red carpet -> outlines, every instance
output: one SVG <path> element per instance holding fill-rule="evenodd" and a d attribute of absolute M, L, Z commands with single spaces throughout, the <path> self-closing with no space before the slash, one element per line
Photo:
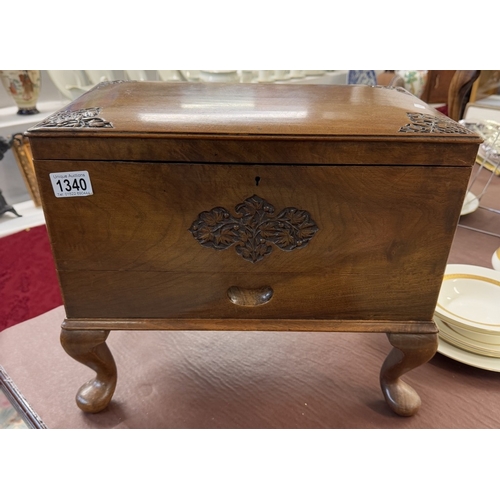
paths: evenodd
<path fill-rule="evenodd" d="M 42 225 L 0 239 L 0 331 L 46 312 L 63 304 L 46 228 Z"/>

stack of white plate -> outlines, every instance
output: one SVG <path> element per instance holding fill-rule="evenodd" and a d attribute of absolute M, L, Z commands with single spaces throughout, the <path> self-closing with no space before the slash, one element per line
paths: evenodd
<path fill-rule="evenodd" d="M 469 365 L 493 371 L 500 372 L 500 272 L 487 268 L 469 265 L 449 264 L 446 269 L 435 312 L 434 320 L 439 329 L 439 352 L 451 358 Z"/>

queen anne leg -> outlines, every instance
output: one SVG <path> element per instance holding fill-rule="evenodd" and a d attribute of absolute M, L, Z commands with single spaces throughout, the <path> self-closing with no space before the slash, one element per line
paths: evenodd
<path fill-rule="evenodd" d="M 106 408 L 112 397 L 117 383 L 117 371 L 115 362 L 111 353 L 105 342 L 109 334 L 109 330 L 68 330 L 63 328 L 61 332 L 61 344 L 68 355 L 96 372 L 96 377 L 82 386 L 77 393 L 76 402 L 80 409 L 89 413 L 97 413 Z"/>
<path fill-rule="evenodd" d="M 389 341 L 393 347 L 382 366 L 380 374 L 380 382 L 383 394 L 390 408 L 400 416 L 413 416 L 421 406 L 421 399 L 413 388 L 400 379 L 403 374 L 429 361 L 437 351 L 437 334 L 405 334 L 393 333 L 388 335 Z"/>

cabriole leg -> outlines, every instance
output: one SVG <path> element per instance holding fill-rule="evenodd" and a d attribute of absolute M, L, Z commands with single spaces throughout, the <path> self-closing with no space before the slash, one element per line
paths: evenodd
<path fill-rule="evenodd" d="M 390 408 L 400 416 L 413 416 L 421 406 L 421 399 L 413 388 L 400 379 L 402 375 L 415 368 L 422 365 L 431 359 L 437 351 L 437 334 L 406 334 L 392 333 L 387 336 L 393 348 L 382 365 L 380 376 L 380 382 L 383 394 Z"/>
<path fill-rule="evenodd" d="M 96 377 L 82 386 L 77 393 L 76 400 L 78 407 L 85 412 L 96 413 L 106 408 L 112 397 L 117 383 L 117 371 L 115 362 L 109 348 L 105 342 L 109 334 L 109 330 L 68 330 L 63 328 L 61 332 L 61 343 L 67 354 L 79 362 L 87 366 L 96 372 Z"/>

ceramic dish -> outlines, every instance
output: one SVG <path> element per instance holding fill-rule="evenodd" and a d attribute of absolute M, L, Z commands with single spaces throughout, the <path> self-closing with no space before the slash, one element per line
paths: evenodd
<path fill-rule="evenodd" d="M 147 81 L 148 79 L 147 75 L 145 70 L 125 70 L 125 74 L 127 79 L 131 80 L 140 81 Z"/>
<path fill-rule="evenodd" d="M 500 372 L 500 359 L 491 357 L 483 356 L 468 352 L 460 349 L 447 343 L 443 339 L 439 338 L 438 341 L 438 352 L 443 355 L 457 361 L 470 366 L 496 372 Z"/>
<path fill-rule="evenodd" d="M 450 324 L 435 315 L 434 320 L 439 328 L 443 328 L 448 331 L 449 334 L 466 339 L 484 347 L 490 348 L 497 345 L 500 349 L 500 334 L 495 332 L 485 333 L 467 329 L 453 324 Z"/>
<path fill-rule="evenodd" d="M 469 191 L 467 193 L 465 198 L 463 204 L 461 211 L 461 216 L 466 215 L 474 212 L 479 206 L 479 200 L 473 193 Z"/>
<path fill-rule="evenodd" d="M 493 253 L 492 258 L 492 266 L 495 270 L 500 271 L 500 248 L 499 248 Z"/>
<path fill-rule="evenodd" d="M 500 346 L 487 345 L 474 342 L 459 335 L 447 328 L 435 318 L 435 322 L 439 329 L 439 337 L 449 344 L 468 352 L 484 356 L 500 358 Z"/>
<path fill-rule="evenodd" d="M 239 82 L 239 76 L 237 70 L 200 70 L 199 77 L 202 81 L 207 82 Z"/>
<path fill-rule="evenodd" d="M 182 80 L 181 75 L 178 70 L 157 70 L 157 73 L 160 81 L 168 81 L 177 82 Z"/>
<path fill-rule="evenodd" d="M 484 333 L 500 333 L 500 281 L 500 273 L 494 270 L 477 266 L 454 264 L 449 264 L 446 269 L 435 310 L 435 314 L 446 322 L 465 328 Z"/>
<path fill-rule="evenodd" d="M 112 81 L 116 80 L 113 70 L 84 70 L 88 78 L 93 85 L 106 81 L 112 82 Z"/>
<path fill-rule="evenodd" d="M 68 70 L 47 70 L 50 78 L 58 90 L 68 99 L 73 100 L 92 88 L 95 85 L 88 85 L 84 70 L 76 70 L 72 71 Z"/>

